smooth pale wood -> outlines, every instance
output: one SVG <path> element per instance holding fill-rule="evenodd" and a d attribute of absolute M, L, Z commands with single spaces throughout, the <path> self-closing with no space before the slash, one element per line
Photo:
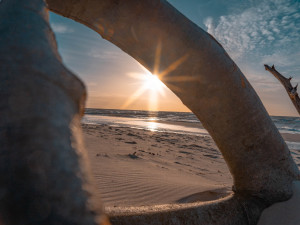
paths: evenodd
<path fill-rule="evenodd" d="M 35 225 L 52 225 L 56 224 L 73 225 L 94 225 L 102 223 L 105 219 L 99 204 L 92 203 L 93 199 L 89 176 L 84 161 L 85 156 L 81 140 L 80 119 L 83 113 L 85 98 L 86 94 L 84 84 L 63 66 L 57 51 L 55 39 L 48 23 L 48 11 L 43 0 L 2 0 L 0 6 L 0 122 L 0 223 L 4 225 L 22 225 L 26 224 Z"/>
<path fill-rule="evenodd" d="M 159 74 L 162 80 L 199 118 L 215 140 L 225 159 L 233 176 L 235 195 L 226 200 L 207 205 L 198 204 L 161 207 L 154 206 L 143 209 L 125 209 L 120 212 L 111 212 L 113 224 L 255 224 L 264 208 L 274 202 L 286 200 L 292 196 L 292 181 L 299 178 L 298 170 L 291 157 L 288 148 L 275 127 L 255 92 L 244 76 L 219 43 L 212 37 L 183 16 L 166 1 L 152 0 L 130 0 L 126 1 L 110 0 L 47 0 L 49 8 L 56 12 L 85 24 L 122 49 L 150 70 Z M 79 116 L 83 105 L 85 93 L 83 84 L 61 65 L 52 33 L 49 28 L 42 0 L 5 0 L 0 3 L 1 53 L 0 76 L 1 110 L 0 133 L 1 158 L 0 167 L 2 176 L 0 180 L 1 193 L 1 219 L 6 224 L 95 224 L 102 221 L 101 210 L 89 204 L 89 181 L 81 163 L 82 147 L 80 143 Z M 179 83 L 178 78 L 188 78 Z"/>
<path fill-rule="evenodd" d="M 257 95 L 244 76 L 219 43 L 211 36 L 191 22 L 165 1 L 151 0 L 142 1 L 132 0 L 126 2 L 109 0 L 99 1 L 92 0 L 88 1 L 79 0 L 61 2 L 57 0 L 48 0 L 48 5 L 51 10 L 80 22 L 92 28 L 107 39 L 135 58 L 150 70 L 154 72 L 158 45 L 160 47 L 159 73 L 163 72 L 177 61 L 182 61 L 161 79 L 198 117 L 212 136 L 223 154 L 235 179 L 235 191 L 240 192 L 251 192 L 268 196 L 272 199 L 272 191 L 277 196 L 282 189 L 283 194 L 291 188 L 287 184 L 297 176 L 298 172 L 287 147 L 271 120 Z M 172 77 L 184 76 L 193 80 L 178 82 L 173 82 Z"/>
<path fill-rule="evenodd" d="M 299 114 L 300 114 L 300 99 L 297 92 L 297 88 L 298 84 L 294 87 L 292 86 L 290 80 L 291 82 L 292 77 L 288 78 L 285 77 L 280 73 L 276 70 L 274 65 L 271 67 L 265 64 L 265 69 L 271 73 L 277 79 L 278 79 L 285 89 L 288 95 L 296 109 Z"/>
<path fill-rule="evenodd" d="M 234 179 L 233 189 L 244 213 L 239 213 L 239 207 L 233 204 L 225 205 L 231 209 L 234 216 L 228 215 L 232 222 L 226 223 L 213 219 L 218 217 L 211 216 L 210 224 L 255 224 L 263 208 L 275 202 L 286 200 L 292 196 L 292 181 L 299 178 L 299 170 L 293 161 L 288 148 L 266 111 L 259 98 L 243 74 L 218 42 L 211 36 L 181 14 L 166 1 L 161 0 L 130 0 L 126 1 L 106 0 L 99 1 L 93 0 L 66 0 L 62 2 L 58 0 L 47 0 L 48 6 L 50 10 L 84 24 L 99 33 L 102 37 L 118 46 L 151 71 L 160 75 L 161 79 L 199 119 L 212 136 L 223 155 Z M 187 212 L 196 212 L 192 218 L 190 213 L 179 214 L 183 221 L 189 221 L 189 224 L 201 224 L 200 219 L 203 212 L 213 215 L 219 214 L 217 209 L 197 207 Z M 182 223 L 171 219 L 179 212 L 173 213 L 171 208 L 160 223 L 180 224 Z M 146 215 L 139 217 L 135 217 L 135 224 L 148 224 L 144 219 Z M 238 196 L 244 196 L 245 201 L 251 201 L 250 207 L 246 207 L 244 203 Z M 150 222 L 153 215 L 148 207 L 146 214 Z M 177 83 L 178 77 L 187 79 Z M 255 212 L 253 216 L 250 212 L 252 208 Z M 154 210 L 156 216 L 161 213 Z M 125 222 L 129 219 L 118 219 Z"/>

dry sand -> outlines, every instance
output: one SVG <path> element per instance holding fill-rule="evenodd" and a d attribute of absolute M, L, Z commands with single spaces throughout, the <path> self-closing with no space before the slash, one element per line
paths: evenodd
<path fill-rule="evenodd" d="M 83 125 L 84 138 L 97 188 L 100 192 L 101 200 L 105 206 L 136 206 L 182 202 L 191 202 L 199 200 L 205 201 L 212 200 L 225 196 L 231 191 L 232 179 L 230 174 L 219 151 L 210 136 L 200 137 L 188 135 L 152 132 L 138 129 L 124 128 L 119 128 L 106 125 Z"/>
<path fill-rule="evenodd" d="M 232 179 L 230 174 L 221 154 L 210 136 L 199 136 L 165 133 L 160 133 L 137 129 L 116 127 L 105 125 L 89 125 L 83 124 L 83 130 L 85 142 L 88 153 L 97 188 L 99 192 L 99 198 L 106 207 L 129 206 L 142 206 L 146 205 L 201 201 L 208 201 L 221 198 L 231 193 Z M 300 141 L 299 135 L 283 135 L 288 141 Z M 300 165 L 300 152 L 292 150 L 292 154 L 297 164 Z"/>

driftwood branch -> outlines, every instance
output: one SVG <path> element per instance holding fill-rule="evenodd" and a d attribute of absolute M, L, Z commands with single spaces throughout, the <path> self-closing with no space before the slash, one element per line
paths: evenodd
<path fill-rule="evenodd" d="M 265 69 L 274 75 L 274 77 L 278 79 L 285 89 L 288 94 L 288 95 L 295 107 L 299 114 L 300 114 L 300 99 L 298 95 L 297 91 L 298 83 L 294 88 L 292 85 L 290 81 L 292 80 L 292 77 L 287 78 L 285 77 L 275 69 L 275 67 L 273 64 L 271 67 L 266 64 L 264 65 Z"/>
<path fill-rule="evenodd" d="M 44 0 L 13 0 L 0 2 L 0 116 L 0 225 L 19 225 L 26 224 L 37 225 L 41 224 L 46 225 L 62 224 L 67 225 L 96 225 L 105 220 L 101 207 L 95 200 L 91 180 L 86 163 L 81 134 L 80 119 L 83 112 L 86 93 L 84 84 L 62 65 L 56 46 L 55 38 L 50 28 Z"/>
<path fill-rule="evenodd" d="M 234 194 L 231 198 L 203 205 L 198 203 L 192 204 L 172 205 L 164 207 L 152 206 L 140 209 L 129 208 L 118 211 L 113 209 L 111 221 L 115 224 L 146 225 L 154 224 L 175 225 L 209 224 L 216 225 L 252 225 L 256 224 L 263 210 L 272 204 L 289 199 L 293 194 L 292 183 L 299 178 L 299 172 L 286 144 L 275 127 L 257 95 L 247 80 L 219 43 L 208 34 L 190 21 L 164 0 L 130 0 L 126 1 L 104 0 L 99 1 L 73 0 L 47 0 L 48 8 L 60 14 L 85 24 L 122 49 L 152 71 L 157 70 L 166 84 L 199 118 L 215 140 L 226 161 L 234 180 Z M 83 83 L 62 65 L 56 47 L 55 39 L 48 23 L 48 17 L 44 0 L 12 0 L 0 2 L 0 59 L 0 217 L 0 224 L 11 225 L 51 225 L 55 224 L 74 225 L 89 225 L 108 224 L 102 210 L 94 200 L 88 171 L 84 162 L 84 151 L 79 123 L 86 95 Z M 188 78 L 181 82 L 175 82 L 179 75 Z"/>
<path fill-rule="evenodd" d="M 299 178 L 299 171 L 292 158 L 288 148 L 269 116 L 262 103 L 252 87 L 240 70 L 217 41 L 210 35 L 186 18 L 165 0 L 130 0 L 126 1 L 104 0 L 100 1 L 72 0 L 47 0 L 48 6 L 50 10 L 84 24 L 100 34 L 105 39 L 113 43 L 159 77 L 199 119 L 214 139 L 225 159 L 233 177 L 234 201 L 218 202 L 215 207 L 190 206 L 188 210 L 176 211 L 173 206 L 163 212 L 156 206 L 146 208 L 142 213 L 136 209 L 110 213 L 113 224 L 137 224 L 141 225 L 160 224 L 184 225 L 191 224 L 255 224 L 264 208 L 276 202 L 287 200 L 293 195 L 292 188 L 292 182 Z M 226 219 L 217 216 L 221 206 L 228 211 L 220 210 L 226 215 Z M 175 80 L 179 77 L 187 78 L 179 82 Z M 204 221 L 204 214 L 208 215 L 208 219 Z"/>

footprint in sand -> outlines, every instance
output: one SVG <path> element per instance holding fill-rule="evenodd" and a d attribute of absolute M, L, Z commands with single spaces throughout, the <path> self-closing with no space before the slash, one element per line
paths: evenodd
<path fill-rule="evenodd" d="M 124 143 L 131 144 L 137 144 L 137 142 L 133 141 L 128 141 Z"/>
<path fill-rule="evenodd" d="M 184 151 L 179 151 L 179 153 L 190 155 L 190 154 L 195 155 L 193 153 Z"/>
<path fill-rule="evenodd" d="M 219 158 L 217 156 L 206 154 L 203 155 L 203 156 L 211 158 Z"/>
<path fill-rule="evenodd" d="M 139 158 L 136 154 L 136 152 L 132 153 L 134 154 L 128 154 L 128 157 L 132 159 L 138 159 Z"/>

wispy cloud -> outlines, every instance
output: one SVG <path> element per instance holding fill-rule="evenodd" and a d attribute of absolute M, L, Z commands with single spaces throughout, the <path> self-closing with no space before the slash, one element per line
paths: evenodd
<path fill-rule="evenodd" d="M 123 56 L 124 58 L 125 53 L 122 53 L 124 52 L 118 50 L 118 51 L 104 49 L 92 49 L 88 54 L 88 56 L 99 59 L 104 60 L 111 60 L 122 59 Z"/>
<path fill-rule="evenodd" d="M 286 48 L 290 49 L 297 45 L 297 47 L 300 40 L 300 4 L 298 1 L 294 2 L 286 0 L 264 0 L 257 4 L 249 4 L 253 5 L 241 12 L 234 14 L 222 16 L 217 20 L 214 21 L 211 17 L 205 20 L 205 24 L 209 33 L 216 37 L 224 47 L 234 58 L 238 58 L 246 54 L 257 52 L 262 54 L 262 49 L 269 55 L 274 54 L 274 49 L 287 52 Z"/>
<path fill-rule="evenodd" d="M 279 71 L 286 76 L 294 76 L 292 82 L 294 86 L 300 79 L 300 6 L 300 2 L 293 0 L 249 0 L 242 2 L 247 2 L 248 6 L 235 4 L 236 8 L 232 8 L 228 14 L 215 18 L 208 17 L 204 22 L 208 32 L 214 36 L 223 46 L 233 59 L 237 63 L 258 93 L 272 114 L 288 114 L 278 109 L 288 109 L 292 107 L 290 101 L 283 98 L 287 98 L 283 87 L 273 76 L 264 70 L 263 64 L 274 64 Z M 294 111 L 290 110 L 293 115 L 297 115 Z"/>
<path fill-rule="evenodd" d="M 73 29 L 69 27 L 64 24 L 54 23 L 52 23 L 50 24 L 54 32 L 59 34 L 72 33 L 75 31 Z"/>

